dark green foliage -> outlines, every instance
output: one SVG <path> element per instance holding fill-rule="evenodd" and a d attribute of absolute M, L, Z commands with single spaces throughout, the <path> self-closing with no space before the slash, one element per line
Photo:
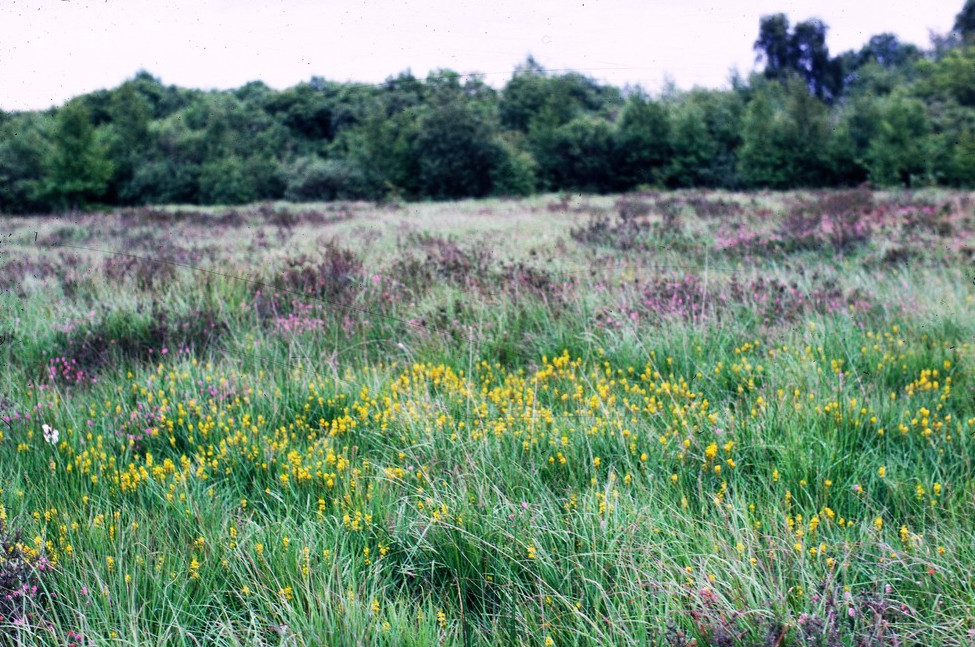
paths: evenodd
<path fill-rule="evenodd" d="M 502 152 L 495 140 L 497 135 L 496 121 L 489 106 L 476 101 L 466 101 L 455 79 L 437 79 L 434 83 L 443 82 L 445 86 L 434 90 L 439 95 L 431 106 L 426 106 L 419 120 L 419 132 L 414 142 L 412 157 L 417 160 L 419 171 L 419 194 L 437 199 L 487 196 L 491 191 L 492 169 L 499 164 Z M 464 88 L 476 92 L 477 88 Z"/>
<path fill-rule="evenodd" d="M 955 142 L 949 164 L 948 181 L 955 185 L 969 187 L 975 186 L 975 132 L 969 130 L 961 133 Z"/>
<path fill-rule="evenodd" d="M 245 159 L 232 155 L 207 162 L 201 167 L 199 179 L 199 200 L 205 204 L 241 204 L 255 201 L 262 198 L 279 199 L 283 193 L 283 183 L 280 178 L 278 168 L 274 161 L 257 156 Z"/>
<path fill-rule="evenodd" d="M 371 193 L 364 173 L 353 160 L 345 159 L 331 159 L 325 160 L 315 157 L 301 157 L 286 170 L 286 186 L 283 198 L 293 201 L 353 200 L 371 197 Z"/>
<path fill-rule="evenodd" d="M 743 142 L 739 155 L 739 172 L 747 185 L 771 188 L 782 188 L 798 186 L 825 186 L 831 181 L 828 159 L 830 128 L 828 111 L 825 105 L 807 92 L 801 82 L 793 80 L 784 93 L 778 87 L 770 86 L 757 92 L 746 111 L 743 126 Z"/>
<path fill-rule="evenodd" d="M 960 12 L 957 14 L 954 25 L 954 31 L 958 33 L 966 42 L 970 42 L 975 36 L 975 0 L 966 0 L 965 4 Z"/>
<path fill-rule="evenodd" d="M 582 117 L 560 126 L 546 124 L 533 128 L 530 138 L 532 150 L 539 165 L 539 172 L 545 187 L 552 190 L 557 188 L 584 191 L 608 191 L 615 181 L 613 163 L 613 133 L 611 125 L 606 120 L 590 117 Z"/>
<path fill-rule="evenodd" d="M 41 191 L 55 207 L 63 209 L 81 206 L 103 197 L 114 168 L 107 157 L 106 147 L 96 136 L 88 111 L 80 101 L 72 101 L 59 111 L 52 137 L 52 147 L 44 162 L 45 177 Z"/>
<path fill-rule="evenodd" d="M 556 76 L 549 76 L 533 58 L 529 57 L 524 64 L 518 67 L 501 94 L 499 109 L 501 124 L 505 129 L 528 131 L 536 119 L 543 117 L 556 125 L 562 125 L 583 113 L 600 113 L 620 106 L 622 101 L 619 91 L 611 86 L 601 86 L 593 80 L 575 72 Z"/>
<path fill-rule="evenodd" d="M 134 194 L 131 185 L 136 169 L 145 156 L 145 152 L 151 143 L 149 127 L 151 118 L 151 108 L 149 103 L 135 88 L 133 82 L 127 82 L 114 91 L 108 107 L 110 122 L 104 130 L 108 153 L 113 165 L 113 173 L 108 190 L 108 198 L 118 202 L 129 202 L 128 198 Z"/>
<path fill-rule="evenodd" d="M 929 101 L 945 100 L 956 101 L 959 105 L 975 109 L 975 47 L 952 50 L 938 62 L 926 61 L 922 68 L 923 77 L 918 86 L 918 94 Z"/>
<path fill-rule="evenodd" d="M 167 86 L 143 70 L 117 88 L 90 93 L 48 112 L 0 114 L 0 213 L 21 213 L 80 208 L 93 204 L 236 204 L 261 200 L 452 199 L 489 196 L 526 196 L 538 191 L 614 192 L 653 187 L 716 187 L 739 189 L 855 186 L 867 181 L 885 185 L 975 185 L 975 48 L 972 44 L 975 0 L 967 1 L 955 20 L 955 32 L 933 36 L 929 52 L 888 33 L 875 34 L 861 47 L 832 57 L 826 45 L 827 25 L 815 18 L 792 24 L 784 13 L 762 17 L 754 47 L 765 69 L 747 79 L 734 74 L 730 90 L 668 90 L 653 98 L 639 88 L 619 89 L 578 73 L 551 73 L 529 56 L 500 90 L 447 69 L 419 79 L 407 70 L 377 85 L 328 81 L 318 76 L 280 92 L 257 80 L 231 91 L 199 91 Z"/>
<path fill-rule="evenodd" d="M 637 93 L 629 98 L 623 110 L 615 135 L 615 166 L 616 180 L 621 188 L 629 188 L 641 185 L 660 184 L 663 168 L 671 154 L 671 129 L 670 118 L 666 109 L 662 104 L 653 101 L 641 93 Z"/>
<path fill-rule="evenodd" d="M 157 161 L 147 161 L 139 165 L 135 170 L 132 178 L 121 191 L 120 198 L 123 202 L 138 204 L 193 204 L 198 202 L 200 169 L 198 165 L 182 163 L 176 160 L 162 159 Z"/>
<path fill-rule="evenodd" d="M 931 155 L 931 142 L 928 137 L 930 126 L 922 101 L 915 99 L 897 94 L 879 101 L 879 122 L 876 134 L 871 139 L 866 156 L 871 181 L 885 185 L 912 186 L 924 181 L 930 171 Z"/>
<path fill-rule="evenodd" d="M 44 161 L 50 154 L 50 145 L 46 135 L 51 121 L 42 115 L 27 113 L 23 113 L 6 118 L 0 126 L 0 213 L 19 213 L 40 210 L 46 206 L 40 196 L 41 182 L 45 172 Z"/>
<path fill-rule="evenodd" d="M 293 135 L 306 140 L 331 140 L 334 135 L 333 126 L 333 114 L 331 102 L 325 92 L 308 83 L 304 83 L 278 93 L 270 92 L 264 95 L 265 108 L 270 115 L 289 128 Z"/>
<path fill-rule="evenodd" d="M 902 43 L 893 33 L 883 33 L 872 37 L 860 51 L 858 57 L 860 65 L 875 63 L 886 69 L 901 67 L 922 57 L 922 52 L 915 46 L 908 43 Z"/>
<path fill-rule="evenodd" d="M 797 23 L 790 33 L 789 19 L 782 13 L 761 18 L 759 36 L 754 45 L 760 59 L 766 62 L 765 74 L 766 78 L 784 81 L 794 74 L 802 78 L 810 92 L 820 99 L 831 100 L 839 94 L 842 88 L 842 68 L 837 60 L 831 59 L 825 41 L 827 27 L 822 21 L 815 19 Z"/>
<path fill-rule="evenodd" d="M 491 175 L 492 190 L 493 194 L 501 196 L 528 196 L 535 192 L 537 185 L 537 165 L 533 157 L 528 153 L 519 149 L 516 145 L 503 140 L 499 140 L 498 158 Z"/>

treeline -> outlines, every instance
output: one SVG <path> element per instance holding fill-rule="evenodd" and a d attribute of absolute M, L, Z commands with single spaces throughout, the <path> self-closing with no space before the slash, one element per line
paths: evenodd
<path fill-rule="evenodd" d="M 643 186 L 670 187 L 775 188 L 847 186 L 868 182 L 885 186 L 975 186 L 975 0 L 967 1 L 948 36 L 934 37 L 927 52 L 885 33 L 875 36 L 859 50 L 831 56 L 825 44 L 826 25 L 816 19 L 792 25 L 783 14 L 762 18 L 755 47 L 765 71 L 748 79 L 733 78 L 731 90 L 664 91 L 660 96 L 604 85 L 578 73 L 549 74 L 529 57 L 499 92 L 480 80 L 442 69 L 421 80 L 405 72 L 378 85 L 331 82 L 318 78 L 278 92 L 257 81 L 231 91 L 204 91 L 166 86 L 145 71 L 114 89 L 89 93 L 45 112 L 0 113 L 0 213 L 36 212 L 99 205 L 246 203 L 259 200 L 410 199 L 526 195 L 539 191 L 617 192 Z"/>

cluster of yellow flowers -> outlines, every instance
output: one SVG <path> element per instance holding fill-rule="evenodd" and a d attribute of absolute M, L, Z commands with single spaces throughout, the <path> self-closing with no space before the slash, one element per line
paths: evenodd
<path fill-rule="evenodd" d="M 863 524 L 883 533 L 885 512 L 868 507 L 866 489 L 878 480 L 887 488 L 907 487 L 929 510 L 941 505 L 949 486 L 931 474 L 907 470 L 880 457 L 853 477 L 848 473 L 795 474 L 785 463 L 759 456 L 768 446 L 782 442 L 782 429 L 805 422 L 828 435 L 853 437 L 880 447 L 916 447 L 937 461 L 975 431 L 975 420 L 953 417 L 951 363 L 910 373 L 914 350 L 893 331 L 865 334 L 873 345 L 861 347 L 859 356 L 830 358 L 820 346 L 765 348 L 759 340 L 738 345 L 729 364 L 717 360 L 710 368 L 702 348 L 692 349 L 699 370 L 678 374 L 673 358 L 653 354 L 644 366 L 616 366 L 604 357 L 589 362 L 566 353 L 540 359 L 536 367 L 512 370 L 482 361 L 471 366 L 471 374 L 447 365 L 416 363 L 403 367 L 374 367 L 346 375 L 344 380 L 302 380 L 302 367 L 295 367 L 291 392 L 264 392 L 244 387 L 245 377 L 215 374 L 211 366 L 158 367 L 146 380 L 138 381 L 85 411 L 92 422 L 82 432 L 66 425 L 56 444 L 57 470 L 100 503 L 83 499 L 86 517 L 70 520 L 55 508 L 36 511 L 37 543 L 23 552 L 44 550 L 53 561 L 72 557 L 88 535 L 100 535 L 116 546 L 127 527 L 119 519 L 119 500 L 157 495 L 174 509 L 192 515 L 187 496 L 201 488 L 213 497 L 216 488 L 238 479 L 258 484 L 267 496 L 307 502 L 316 519 L 334 518 L 336 528 L 365 542 L 355 559 L 367 566 L 388 556 L 389 545 L 375 540 L 372 498 L 382 488 L 405 488 L 411 507 L 430 524 L 463 526 L 462 513 L 437 496 L 437 469 L 418 460 L 415 447 L 456 445 L 465 452 L 479 447 L 533 466 L 565 484 L 563 509 L 567 515 L 589 514 L 602 519 L 614 515 L 627 488 L 652 482 L 669 489 L 684 510 L 700 504 L 722 508 L 748 494 L 735 487 L 761 481 L 781 505 L 771 510 L 748 506 L 747 525 L 756 532 L 778 532 L 768 524 L 779 524 L 793 558 L 821 562 L 827 571 L 849 557 L 850 547 L 843 534 Z M 184 556 L 158 556 L 154 567 L 198 579 L 208 564 L 210 543 L 221 542 L 251 559 L 267 559 L 273 547 L 241 537 L 235 520 L 211 537 L 194 539 Z M 885 407 L 865 404 L 859 390 L 842 390 L 854 380 L 852 364 L 901 376 Z M 331 559 L 330 549 L 294 546 L 285 535 L 273 551 L 293 552 L 298 571 L 306 575 L 314 568 L 312 556 Z M 914 549 L 921 540 L 902 519 L 891 519 L 904 550 Z M 117 433 L 118 420 L 148 419 L 141 434 Z M 762 555 L 738 541 L 732 551 L 755 566 Z M 537 560 L 540 547 L 526 541 L 522 555 Z M 295 590 L 284 584 L 277 593 L 281 600 L 292 601 Z M 38 442 L 24 443 L 21 451 L 50 451 Z M 238 507 L 241 516 L 250 513 L 251 503 L 243 498 Z M 108 572 L 117 568 L 115 555 L 104 557 Z M 717 409 L 706 394 L 722 400 Z M 368 384 L 349 391 L 348 383 Z M 252 586 L 237 587 L 245 597 Z"/>

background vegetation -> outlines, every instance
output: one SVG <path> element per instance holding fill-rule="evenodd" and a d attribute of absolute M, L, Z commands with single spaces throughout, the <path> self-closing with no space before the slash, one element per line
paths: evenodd
<path fill-rule="evenodd" d="M 975 10 L 968 0 L 949 35 L 934 37 L 928 52 L 888 34 L 875 35 L 858 50 L 832 56 L 825 44 L 827 26 L 815 19 L 792 25 L 784 14 L 763 17 L 755 47 L 765 71 L 748 79 L 733 78 L 731 90 L 665 91 L 655 98 L 638 89 L 609 87 L 577 73 L 551 74 L 529 58 L 499 92 L 478 79 L 442 69 L 421 80 L 405 72 L 377 86 L 317 79 L 278 92 L 256 81 L 235 90 L 207 92 L 166 86 L 145 71 L 118 87 L 78 97 L 62 107 L 40 112 L 0 113 L 0 213 L 40 212 L 92 205 L 237 204 L 258 200 L 407 199 L 528 195 L 538 191 L 615 192 L 641 187 L 795 188 L 856 186 L 866 181 L 878 186 L 975 185 Z"/>

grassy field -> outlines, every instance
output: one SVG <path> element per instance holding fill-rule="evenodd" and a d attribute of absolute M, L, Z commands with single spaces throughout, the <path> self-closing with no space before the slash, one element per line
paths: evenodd
<path fill-rule="evenodd" d="M 877 193 L 859 191 L 785 194 L 677 193 L 406 205 L 262 205 L 241 209 L 154 209 L 0 220 L 0 543 L 0 645 L 764 645 L 975 645 L 975 199 L 959 192 Z"/>

